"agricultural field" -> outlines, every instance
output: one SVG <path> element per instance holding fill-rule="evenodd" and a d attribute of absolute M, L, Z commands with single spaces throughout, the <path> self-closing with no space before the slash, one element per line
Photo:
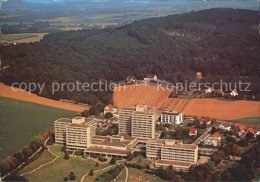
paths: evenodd
<path fill-rule="evenodd" d="M 16 152 L 23 149 L 24 146 L 28 145 L 32 141 L 34 136 L 41 135 L 45 132 L 53 128 L 53 122 L 57 119 L 63 117 L 73 117 L 76 113 L 74 112 L 62 110 L 31 103 L 15 100 L 7 98 L 0 97 L 1 113 L 1 151 L 0 160 L 2 160 L 9 155 L 11 155 Z"/>
<path fill-rule="evenodd" d="M 243 118 L 235 120 L 235 122 L 240 123 L 255 124 L 260 124 L 260 117 L 249 117 L 247 118 Z"/>
<path fill-rule="evenodd" d="M 200 117 L 209 117 L 224 120 L 235 120 L 240 118 L 253 117 L 260 117 L 260 101 L 247 101 L 243 100 L 229 101 L 224 101 L 217 99 L 191 99 L 189 102 L 188 99 L 173 98 L 169 98 L 171 91 L 166 89 L 164 90 L 153 85 L 146 85 L 140 84 L 138 85 L 128 85 L 124 88 L 116 87 L 114 93 L 113 97 L 114 105 L 119 108 L 124 107 L 130 107 L 139 104 L 144 104 L 156 107 L 159 112 L 165 109 L 180 111 L 187 115 L 195 116 Z"/>
<path fill-rule="evenodd" d="M 12 42 L 21 43 L 38 42 L 48 33 L 22 33 L 20 34 L 0 34 L 0 43 L 8 43 Z"/>
<path fill-rule="evenodd" d="M 61 102 L 54 100 L 41 97 L 35 94 L 33 94 L 23 90 L 19 90 L 18 88 L 15 88 L 16 91 L 13 90 L 11 86 L 6 85 L 0 82 L 0 90 L 1 88 L 0 97 L 2 97 L 9 98 L 19 100 L 28 102 L 42 105 L 55 108 L 71 111 L 76 112 L 82 112 L 85 110 L 89 109 L 88 107 L 72 104 Z"/>
<path fill-rule="evenodd" d="M 27 166 L 19 172 L 19 175 L 23 175 L 27 180 L 32 181 L 47 181 L 52 182 L 59 181 L 63 181 L 64 177 L 68 176 L 71 172 L 74 172 L 76 176 L 76 181 L 80 181 L 83 176 L 90 171 L 91 167 L 95 173 L 95 170 L 99 170 L 105 168 L 109 166 L 109 164 L 105 163 L 99 163 L 99 167 L 95 167 L 96 161 L 91 158 L 83 159 L 82 157 L 78 156 L 72 156 L 71 154 L 69 160 L 65 160 L 63 157 L 64 153 L 61 151 L 62 147 L 57 145 L 52 145 L 54 146 L 48 146 L 49 150 L 45 150 L 38 159 L 33 162 Z M 50 163 L 42 167 L 35 171 L 31 172 L 33 170 L 49 162 L 50 162 L 52 163 Z M 57 161 L 51 162 L 56 157 L 58 156 Z M 104 172 L 106 171 L 102 171 L 102 173 Z"/>

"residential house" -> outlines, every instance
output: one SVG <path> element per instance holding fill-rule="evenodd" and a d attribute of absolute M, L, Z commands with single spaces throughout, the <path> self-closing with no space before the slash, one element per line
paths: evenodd
<path fill-rule="evenodd" d="M 254 133 L 254 129 L 251 127 L 250 126 L 247 130 L 249 131 L 247 132 Z"/>
<path fill-rule="evenodd" d="M 197 71 L 196 76 L 197 79 L 201 79 L 203 75 L 202 72 L 198 72 Z"/>
<path fill-rule="evenodd" d="M 243 125 L 234 125 L 234 128 L 233 128 L 235 132 L 239 134 L 239 136 L 242 136 L 244 134 L 245 130 Z"/>
<path fill-rule="evenodd" d="M 232 96 L 237 96 L 238 94 L 237 90 L 233 90 L 230 94 Z"/>
<path fill-rule="evenodd" d="M 110 104 L 108 104 L 104 109 L 104 114 L 109 113 L 109 112 L 113 114 L 117 112 L 117 109 L 115 108 Z"/>
<path fill-rule="evenodd" d="M 215 90 L 211 87 L 209 88 L 204 92 L 207 94 L 209 94 L 213 92 Z"/>
<path fill-rule="evenodd" d="M 223 130 L 230 131 L 232 126 L 232 124 L 228 123 L 221 123 L 219 127 L 219 128 Z"/>
<path fill-rule="evenodd" d="M 197 136 L 197 129 L 195 128 L 190 128 L 189 131 L 189 136 Z"/>
<path fill-rule="evenodd" d="M 127 77 L 126 80 L 128 83 L 136 83 L 137 81 L 136 77 L 132 75 L 131 75 Z"/>
<path fill-rule="evenodd" d="M 211 135 L 204 140 L 204 144 L 207 145 L 215 146 L 215 147 L 220 145 L 221 143 L 221 137 L 220 133 L 216 132 L 215 133 Z"/>
<path fill-rule="evenodd" d="M 225 93 L 224 92 L 222 89 L 219 89 L 218 91 L 219 95 L 220 93 L 223 97 Z"/>
<path fill-rule="evenodd" d="M 156 74 L 147 74 L 146 78 L 143 79 L 146 81 L 157 81 L 158 78 Z"/>

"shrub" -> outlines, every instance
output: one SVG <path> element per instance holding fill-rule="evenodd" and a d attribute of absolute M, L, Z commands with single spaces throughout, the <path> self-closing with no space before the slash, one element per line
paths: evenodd
<path fill-rule="evenodd" d="M 91 169 L 89 173 L 89 176 L 93 176 L 94 174 L 93 169 Z"/>
<path fill-rule="evenodd" d="M 64 159 L 69 160 L 69 154 L 66 150 L 64 154 Z"/>
<path fill-rule="evenodd" d="M 110 162 L 109 164 L 116 164 L 116 158 L 113 157 Z"/>
<path fill-rule="evenodd" d="M 108 160 L 107 159 L 103 157 L 99 157 L 98 159 L 100 162 L 104 162 Z"/>

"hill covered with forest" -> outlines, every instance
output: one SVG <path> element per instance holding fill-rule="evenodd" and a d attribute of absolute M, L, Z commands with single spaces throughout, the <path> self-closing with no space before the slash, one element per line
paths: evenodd
<path fill-rule="evenodd" d="M 260 76 L 259 55 L 259 35 L 258 30 L 259 16 L 257 11 L 234 9 L 223 9 L 211 9 L 158 18 L 153 18 L 135 22 L 131 24 L 116 28 L 96 29 L 62 32 L 47 35 L 41 42 L 17 45 L 6 46 L 0 45 L 2 64 L 5 68 L 1 75 L 1 80 L 8 85 L 14 82 L 37 82 L 49 84 L 53 82 L 74 82 L 78 80 L 82 82 L 92 82 L 100 80 L 116 81 L 123 80 L 129 75 L 134 75 L 141 80 L 147 73 L 155 73 L 161 78 L 175 83 L 193 80 L 195 72 L 200 71 L 205 75 L 205 81 L 216 81 L 220 79 L 231 82 L 242 80 L 254 83 L 251 87 L 253 95 L 259 94 L 258 85 Z M 58 92 L 52 96 L 50 85 L 40 95 L 54 99 L 67 98 L 91 104 L 99 102 L 112 103 L 112 93 L 102 92 Z"/>

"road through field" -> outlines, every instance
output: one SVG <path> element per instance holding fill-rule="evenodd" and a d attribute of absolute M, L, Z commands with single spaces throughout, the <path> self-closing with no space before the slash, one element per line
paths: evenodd
<path fill-rule="evenodd" d="M 156 107 L 159 112 L 166 109 L 177 111 L 181 111 L 186 115 L 202 117 L 207 117 L 219 119 L 224 120 L 234 120 L 247 117 L 260 117 L 260 101 L 248 101 L 244 100 L 224 101 L 216 99 L 191 99 L 188 103 L 188 99 L 168 98 L 171 91 L 159 89 L 158 91 L 156 86 L 150 85 L 139 84 L 137 85 L 129 85 L 124 89 L 119 90 L 118 88 L 115 88 L 113 99 L 115 106 L 120 108 L 125 107 L 129 107 L 140 104 L 144 104 Z"/>

